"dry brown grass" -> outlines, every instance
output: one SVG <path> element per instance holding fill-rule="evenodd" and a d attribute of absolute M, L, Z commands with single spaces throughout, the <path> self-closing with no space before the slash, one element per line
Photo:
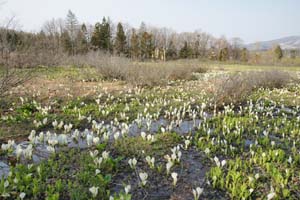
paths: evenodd
<path fill-rule="evenodd" d="M 20 68 L 32 68 L 40 66 L 48 66 L 46 67 L 56 66 L 63 62 L 67 57 L 65 54 L 56 54 L 43 50 L 37 49 L 35 50 L 29 50 L 22 52 L 14 53 L 10 53 L 9 57 L 5 62 L 0 56 L 0 64 L 11 67 Z"/>
<path fill-rule="evenodd" d="M 117 81 L 85 82 L 81 81 L 71 81 L 68 79 L 56 79 L 52 80 L 36 77 L 24 84 L 20 85 L 12 90 L 10 96 L 17 97 L 34 97 L 42 102 L 46 102 L 51 101 L 57 99 L 65 100 L 72 99 L 79 97 L 92 97 L 97 96 L 100 92 L 104 92 L 115 93 L 122 91 L 126 88 L 126 89 L 130 87 L 126 85 L 125 86 L 123 82 Z"/>
<path fill-rule="evenodd" d="M 135 62 L 130 59 L 112 56 L 107 55 L 100 52 L 91 52 L 86 55 L 71 57 L 67 60 L 66 59 L 66 64 L 69 64 L 77 66 L 91 66 L 95 67 L 105 80 L 106 79 L 112 80 L 113 79 L 122 80 L 135 86 L 151 86 L 162 85 L 166 84 L 170 81 L 179 80 L 190 80 L 194 78 L 193 73 L 202 73 L 206 71 L 206 68 L 194 61 L 176 62 L 151 62 L 145 63 Z"/>
<path fill-rule="evenodd" d="M 262 88 L 267 88 L 271 89 L 278 88 L 282 88 L 286 86 L 297 79 L 288 72 L 280 71 L 250 71 L 248 72 L 243 72 L 233 73 L 220 77 L 216 82 L 214 94 L 214 100 L 217 105 L 223 104 L 243 102 L 255 89 Z"/>
<path fill-rule="evenodd" d="M 23 84 L 32 78 L 32 70 L 25 70 L 21 71 L 15 68 L 9 67 L 1 67 L 0 65 L 0 99 L 6 96 L 11 89 Z"/>

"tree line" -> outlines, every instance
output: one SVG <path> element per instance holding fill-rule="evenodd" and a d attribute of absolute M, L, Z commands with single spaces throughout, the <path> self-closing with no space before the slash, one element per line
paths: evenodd
<path fill-rule="evenodd" d="M 62 39 L 63 50 L 71 55 L 86 53 L 92 50 L 99 50 L 113 54 L 141 60 L 155 59 L 158 60 L 167 60 L 191 58 L 208 58 L 214 60 L 224 61 L 231 59 L 247 61 L 248 49 L 242 48 L 243 44 L 242 40 L 238 38 L 234 38 L 229 41 L 224 37 L 220 38 L 215 38 L 209 34 L 201 31 L 179 33 L 167 28 L 160 28 L 148 26 L 142 22 L 139 28 L 134 28 L 127 24 L 118 23 L 115 26 L 109 18 L 103 18 L 101 22 L 98 22 L 94 25 L 80 24 L 72 11 L 69 11 L 66 20 L 54 20 L 46 22 L 41 31 L 48 36 L 52 37 L 57 34 L 57 40 Z"/>
<path fill-rule="evenodd" d="M 248 62 L 251 53 L 244 47 L 243 42 L 240 38 L 233 38 L 228 40 L 224 37 L 216 38 L 209 34 L 201 31 L 179 33 L 167 28 L 160 28 L 149 26 L 142 22 L 139 28 L 134 28 L 127 24 L 120 23 L 114 24 L 109 17 L 103 17 L 102 21 L 93 25 L 79 22 L 75 14 L 70 10 L 65 19 L 54 19 L 46 22 L 39 33 L 31 33 L 20 31 L 11 30 L 4 27 L 0 28 L 0 40 L 1 44 L 0 48 L 2 61 L 8 55 L 10 56 L 22 56 L 22 52 L 33 52 L 34 57 L 39 54 L 43 60 L 52 59 L 62 54 L 67 54 L 71 56 L 81 54 L 85 54 L 91 51 L 102 51 L 109 54 L 112 54 L 138 60 L 163 60 L 186 59 L 193 59 L 197 58 L 221 61 L 226 61 L 230 60 L 242 62 Z M 279 45 L 274 50 L 274 57 L 280 60 L 285 54 Z M 42 52 L 46 52 L 47 56 L 42 56 Z M 290 55 L 297 55 L 293 51 Z M 10 52 L 18 52 L 17 55 Z"/>

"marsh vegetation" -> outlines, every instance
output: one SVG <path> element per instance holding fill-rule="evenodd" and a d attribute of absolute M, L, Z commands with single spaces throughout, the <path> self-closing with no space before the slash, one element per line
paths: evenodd
<path fill-rule="evenodd" d="M 77 200 L 94 199 L 109 200 L 218 199 L 300 199 L 300 74 L 299 50 L 284 50 L 278 45 L 267 51 L 251 51 L 246 49 L 239 38 L 228 40 L 224 37 L 216 38 L 205 32 L 179 33 L 168 29 L 147 26 L 143 22 L 138 30 L 122 23 L 114 24 L 108 17 L 92 26 L 79 22 L 73 12 L 69 10 L 66 20 L 54 19 L 45 23 L 41 31 L 36 33 L 19 31 L 12 25 L 13 19 L 0 29 L 0 199 L 18 199 Z"/>

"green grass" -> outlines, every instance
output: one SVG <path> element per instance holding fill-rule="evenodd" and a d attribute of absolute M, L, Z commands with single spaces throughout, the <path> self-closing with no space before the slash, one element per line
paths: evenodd
<path fill-rule="evenodd" d="M 64 66 L 59 66 L 55 67 L 40 67 L 36 69 L 33 70 L 34 72 L 33 76 L 50 80 L 61 79 L 67 79 L 75 81 L 90 80 L 101 80 L 101 75 L 97 72 L 95 68 L 91 67 L 76 67 L 68 66 L 70 67 Z"/>
<path fill-rule="evenodd" d="M 164 132 L 159 130 L 151 134 L 155 139 L 150 141 L 141 137 L 139 130 L 136 137 L 125 136 L 108 142 L 103 142 L 85 150 L 60 147 L 62 151 L 52 155 L 41 163 L 28 166 L 29 160 L 17 165 L 11 150 L 0 150 L 0 158 L 10 162 L 12 174 L 7 179 L 9 186 L 4 180 L 0 180 L 0 195 L 10 194 L 9 199 L 18 199 L 21 192 L 25 192 L 28 199 L 45 199 L 49 200 L 66 199 L 93 199 L 90 188 L 95 185 L 99 190 L 95 199 L 109 199 L 110 195 L 124 195 L 124 185 L 131 184 L 132 188 L 128 197 L 132 195 L 137 199 L 142 199 L 144 195 L 162 191 L 175 198 L 178 193 L 186 195 L 184 199 L 192 199 L 192 189 L 199 186 L 204 188 L 203 199 L 218 199 L 217 194 L 234 199 L 266 199 L 273 189 L 277 199 L 299 199 L 300 157 L 299 124 L 300 84 L 293 84 L 280 89 L 260 89 L 255 91 L 241 104 L 228 106 L 215 110 L 209 99 L 213 94 L 199 90 L 203 81 L 182 81 L 165 87 L 139 88 L 112 93 L 103 91 L 94 96 L 82 97 L 78 96 L 65 100 L 57 96 L 48 101 L 44 101 L 34 96 L 24 96 L 24 103 L 20 100 L 18 95 L 1 100 L 0 139 L 7 141 L 7 137 L 15 136 L 21 134 L 23 139 L 33 130 L 37 132 L 65 133 L 64 128 L 54 128 L 52 122 L 56 120 L 73 125 L 72 131 L 88 129 L 100 138 L 111 129 L 95 128 L 89 118 L 99 123 L 103 121 L 108 125 L 112 123 L 117 126 L 124 122 L 128 125 L 134 121 L 138 124 L 141 119 L 153 122 L 161 118 L 171 122 L 183 120 L 201 119 L 201 123 L 193 133 L 189 132 L 184 137 L 170 131 Z M 63 80 L 68 82 L 85 80 L 91 78 L 101 82 L 101 77 L 94 68 L 54 67 L 50 68 L 37 68 L 34 72 L 38 78 L 55 81 Z M 298 71 L 298 67 L 281 67 L 220 64 L 226 71 L 268 70 L 279 69 L 293 72 Z M 166 172 L 166 164 L 178 147 L 182 153 L 182 160 L 174 162 L 171 172 L 179 173 L 178 187 L 172 186 L 172 178 Z M 98 165 L 89 153 L 98 149 L 100 158 L 104 150 L 109 153 L 109 158 Z M 139 172 L 148 172 L 149 180 L 146 187 L 140 186 Z M 131 169 L 128 164 L 128 160 L 135 157 L 138 161 L 136 169 Z M 155 157 L 155 167 L 150 167 L 146 160 L 146 156 Z M 214 70 L 219 70 L 219 65 L 206 62 Z M 204 184 L 200 185 L 198 177 L 203 173 L 206 178 L 202 180 Z M 208 112 L 211 117 L 205 118 L 202 112 Z M 185 148 L 186 141 L 190 141 L 190 146 Z M 34 121 L 42 123 L 38 126 L 34 125 Z M 181 61 L 173 64 L 184 65 Z"/>

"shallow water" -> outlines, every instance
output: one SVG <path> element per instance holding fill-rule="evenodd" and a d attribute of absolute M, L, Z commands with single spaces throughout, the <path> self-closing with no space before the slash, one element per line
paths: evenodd
<path fill-rule="evenodd" d="M 1 161 L 0 162 L 0 178 L 4 176 L 5 178 L 8 174 L 10 169 L 8 165 L 5 163 Z"/>
<path fill-rule="evenodd" d="M 140 136 L 140 133 L 143 132 L 154 134 L 160 132 L 160 128 L 169 126 L 170 122 L 162 118 L 160 120 L 151 122 L 150 129 L 148 127 L 146 121 L 142 121 L 140 129 L 136 121 L 129 125 L 129 127 L 127 135 L 130 137 Z M 174 125 L 172 127 L 172 132 L 176 132 L 177 134 L 184 135 L 188 133 L 192 133 L 196 131 L 196 127 L 200 126 L 201 120 L 197 118 L 195 121 L 191 120 L 182 121 L 178 126 Z M 48 158 L 51 153 L 47 149 L 47 145 L 45 140 L 43 143 L 39 142 L 35 142 L 32 158 L 30 162 L 36 164 Z M 73 134 L 69 134 L 67 139 L 68 143 L 66 147 L 56 147 L 57 152 L 64 149 L 69 148 L 77 148 L 84 149 L 88 148 L 88 146 L 85 138 L 80 137 L 77 142 L 70 136 Z M 4 176 L 5 177 L 9 174 L 9 166 L 6 158 L 0 158 L 0 177 Z M 102 125 L 110 132 L 111 132 L 110 137 L 110 141 L 114 140 L 113 139 L 113 134 L 118 131 L 122 131 L 120 125 L 116 126 L 109 124 Z M 21 145 L 23 149 L 27 148 L 30 143 L 29 141 L 24 141 L 15 145 L 14 147 L 15 149 L 17 145 Z M 21 163 L 29 163 L 23 158 L 21 158 Z M 14 150 L 14 155 L 16 154 Z M 88 132 L 91 133 L 93 132 Z"/>

